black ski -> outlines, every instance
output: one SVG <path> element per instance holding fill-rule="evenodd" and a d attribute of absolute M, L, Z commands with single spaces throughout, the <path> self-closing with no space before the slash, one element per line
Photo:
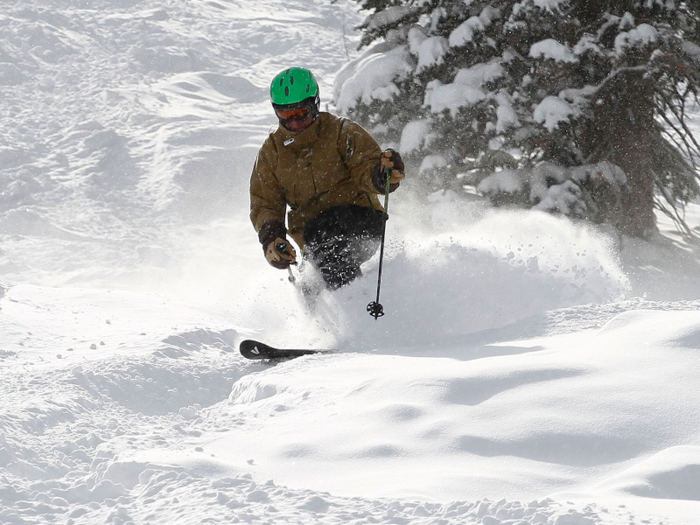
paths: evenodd
<path fill-rule="evenodd" d="M 294 358 L 306 355 L 331 352 L 334 350 L 300 349 L 276 348 L 254 340 L 245 340 L 240 343 L 239 348 L 240 352 L 245 358 L 255 360 Z"/>

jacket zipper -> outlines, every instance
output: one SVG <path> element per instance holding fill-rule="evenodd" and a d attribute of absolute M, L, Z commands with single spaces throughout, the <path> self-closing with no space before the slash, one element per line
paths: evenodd
<path fill-rule="evenodd" d="M 314 194 L 318 196 L 318 191 L 316 182 L 313 170 L 312 161 L 309 161 L 307 168 L 309 168 L 313 186 L 314 188 Z"/>

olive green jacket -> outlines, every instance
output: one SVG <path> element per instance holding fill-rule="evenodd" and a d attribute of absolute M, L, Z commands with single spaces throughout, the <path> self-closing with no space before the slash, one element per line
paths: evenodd
<path fill-rule="evenodd" d="M 279 221 L 283 226 L 288 205 L 288 233 L 300 247 L 304 246 L 303 232 L 306 222 L 321 212 L 335 206 L 352 204 L 382 210 L 372 178 L 372 170 L 380 160 L 381 149 L 374 139 L 360 126 L 352 121 L 322 112 L 314 123 L 301 133 L 290 132 L 281 126 L 268 137 L 259 151 L 250 182 L 251 209 L 250 217 L 257 233 L 268 221 Z"/>

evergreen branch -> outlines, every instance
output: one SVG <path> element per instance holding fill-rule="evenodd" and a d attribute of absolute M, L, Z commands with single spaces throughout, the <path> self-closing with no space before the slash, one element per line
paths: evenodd
<path fill-rule="evenodd" d="M 679 133 L 684 139 L 684 141 L 688 139 L 692 142 L 695 147 L 695 151 L 700 155 L 700 145 L 695 138 L 692 131 L 682 118 L 679 118 L 679 116 L 673 108 L 663 96 L 661 93 L 660 95 L 671 111 L 680 123 L 685 133 Z M 661 115 L 664 119 L 668 121 L 664 111 Z"/>
<path fill-rule="evenodd" d="M 679 150 L 684 150 L 688 158 L 692 163 L 694 168 L 697 168 L 695 158 L 700 155 L 700 151 L 695 143 L 695 149 L 688 140 L 688 134 L 681 131 L 677 126 L 674 121 L 671 120 L 663 109 L 664 108 L 658 108 L 658 114 L 663 121 L 674 131 L 674 134 L 666 133 L 669 137 L 677 146 Z M 679 122 L 684 129 L 688 129 L 686 125 L 680 119 Z M 678 141 L 678 140 L 682 141 L 682 146 Z M 678 116 L 674 114 L 677 120 L 678 120 Z M 672 109 L 668 110 L 673 113 Z"/>

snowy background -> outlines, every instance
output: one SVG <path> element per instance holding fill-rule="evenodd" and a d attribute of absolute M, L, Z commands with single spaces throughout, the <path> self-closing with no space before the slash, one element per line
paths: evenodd
<path fill-rule="evenodd" d="M 622 238 L 543 213 L 495 211 L 478 199 L 467 201 L 448 192 L 422 195 L 409 179 L 392 197 L 382 298 L 387 316 L 375 322 L 364 310 L 376 287 L 376 259 L 366 264 L 365 278 L 340 291 L 322 296 L 315 314 L 308 313 L 285 274 L 267 266 L 248 218 L 248 180 L 256 152 L 275 121 L 266 95 L 270 77 L 291 63 L 309 66 L 320 78 L 322 99 L 332 111 L 335 74 L 355 57 L 361 13 L 345 1 L 281 0 L 40 0 L 3 2 L 0 23 L 0 524 L 380 523 L 385 524 L 588 525 L 697 524 L 700 513 L 700 275 L 697 247 L 683 242 L 661 216 L 662 235 L 650 242 Z M 341 348 L 339 352 L 271 365 L 244 361 L 236 345 L 249 336 L 280 346 Z M 700 224 L 697 206 L 689 207 L 690 225 Z"/>

